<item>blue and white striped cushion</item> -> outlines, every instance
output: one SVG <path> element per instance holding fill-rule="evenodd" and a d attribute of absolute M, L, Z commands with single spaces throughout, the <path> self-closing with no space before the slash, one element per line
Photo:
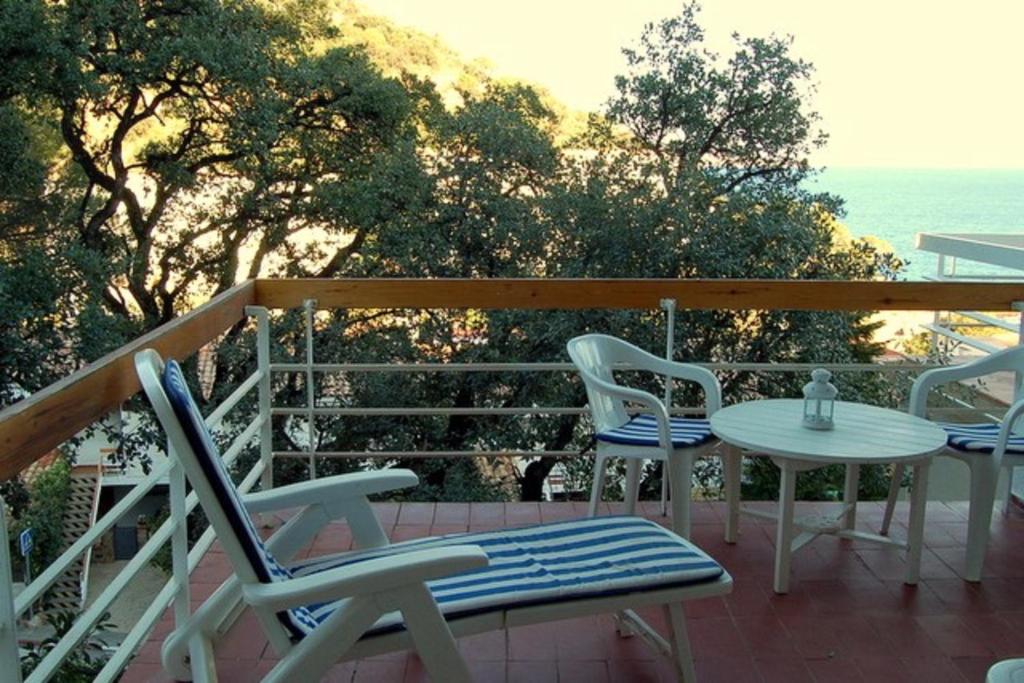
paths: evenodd
<path fill-rule="evenodd" d="M 233 483 L 225 468 L 220 454 L 188 387 L 180 365 L 173 359 L 166 363 L 162 381 L 163 387 L 169 402 L 188 441 L 193 454 L 216 498 L 253 571 L 261 582 L 268 583 L 291 579 L 291 573 L 277 561 L 258 535 Z M 302 608 L 280 613 L 281 622 L 295 635 L 299 637 L 318 624 L 306 610 Z"/>
<path fill-rule="evenodd" d="M 988 423 L 980 424 L 969 424 L 941 423 L 940 425 L 947 433 L 947 443 L 951 447 L 960 451 L 993 453 L 1000 428 L 999 424 Z M 1024 436 L 1016 436 L 1011 433 L 1007 446 L 1006 452 L 1024 454 Z"/>
<path fill-rule="evenodd" d="M 290 568 L 294 576 L 304 576 L 376 558 L 394 556 L 409 551 L 457 545 L 478 545 L 489 557 L 489 566 L 427 583 L 442 611 L 450 618 L 510 608 L 680 586 L 716 580 L 723 572 L 722 567 L 704 552 L 654 522 L 633 516 L 599 517 L 492 532 L 467 533 L 407 541 L 383 548 L 319 558 Z M 378 633 L 403 627 L 400 613 L 385 614 L 369 633 Z M 306 612 L 319 623 L 336 609 L 338 602 L 309 605 Z"/>
<path fill-rule="evenodd" d="M 658 428 L 656 418 L 651 414 L 637 414 L 620 427 L 596 433 L 596 437 L 599 441 L 618 444 L 644 446 L 659 446 Z M 670 417 L 671 440 L 674 447 L 688 447 L 700 445 L 712 439 L 709 421 L 705 419 Z"/>

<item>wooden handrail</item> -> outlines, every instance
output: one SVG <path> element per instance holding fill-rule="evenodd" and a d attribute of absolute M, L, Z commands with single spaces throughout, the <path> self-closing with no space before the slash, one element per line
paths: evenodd
<path fill-rule="evenodd" d="M 305 299 L 316 299 L 320 308 L 577 309 L 658 309 L 661 298 L 675 298 L 680 309 L 840 310 L 849 311 L 896 310 L 962 310 L 1009 311 L 1015 301 L 1024 301 L 1024 283 L 990 283 L 709 279 L 691 280 L 647 279 L 261 279 L 256 281 L 258 303 L 269 308 L 300 307 Z"/>
<path fill-rule="evenodd" d="M 274 308 L 298 307 L 307 299 L 316 299 L 320 308 L 579 309 L 658 309 L 661 298 L 676 298 L 680 309 L 840 310 L 960 310 L 1007 311 L 1024 299 L 1024 283 L 787 281 L 777 280 L 680 280 L 618 279 L 589 280 L 529 279 L 282 279 L 263 279 L 244 282 L 193 311 L 137 339 L 71 375 L 0 412 L 0 479 L 8 479 L 84 428 L 98 420 L 140 390 L 133 365 L 134 352 L 149 346 L 170 357 L 185 358 L 242 319 L 245 306 L 254 304 Z"/>
<path fill-rule="evenodd" d="M 90 364 L 78 371 L 0 412 L 0 480 L 11 478 L 51 450 L 101 418 L 139 391 L 140 387 L 133 363 L 134 353 L 145 348 L 155 348 L 164 356 L 185 358 L 244 318 L 244 307 L 255 303 L 255 282 L 246 281 L 223 293 L 196 309 L 150 332 Z"/>

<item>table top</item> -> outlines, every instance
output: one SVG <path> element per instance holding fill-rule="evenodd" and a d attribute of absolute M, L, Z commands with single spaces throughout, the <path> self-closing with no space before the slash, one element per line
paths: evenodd
<path fill-rule="evenodd" d="M 837 400 L 834 415 L 835 426 L 833 430 L 817 431 L 802 426 L 803 399 L 769 399 L 742 403 L 723 408 L 710 417 L 712 432 L 725 442 L 763 454 L 812 462 L 857 464 L 874 463 L 890 463 L 921 458 L 941 452 L 946 444 L 946 434 L 940 427 L 926 420 L 896 410 Z"/>

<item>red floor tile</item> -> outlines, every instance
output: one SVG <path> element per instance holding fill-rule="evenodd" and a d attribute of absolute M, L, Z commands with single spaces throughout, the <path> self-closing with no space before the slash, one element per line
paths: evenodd
<path fill-rule="evenodd" d="M 507 667 L 508 683 L 558 683 L 558 668 L 556 660 L 549 661 L 509 661 Z"/>
<path fill-rule="evenodd" d="M 855 662 L 849 659 L 835 658 L 831 659 L 817 659 L 807 660 L 806 663 L 811 672 L 814 681 L 822 683 L 858 683 L 869 681 L 861 673 Z"/>
<path fill-rule="evenodd" d="M 702 659 L 696 659 L 695 666 L 697 680 L 703 683 L 759 683 L 760 679 L 754 659 L 748 656 L 736 655 L 730 657 Z"/>
<path fill-rule="evenodd" d="M 558 663 L 558 677 L 559 683 L 607 683 L 609 679 L 608 667 L 605 661 L 560 661 Z"/>
<path fill-rule="evenodd" d="M 755 658 L 756 669 L 764 683 L 808 683 L 812 681 L 811 673 L 804 660 L 800 658 L 778 657 L 769 657 L 765 658 Z"/>
<path fill-rule="evenodd" d="M 470 505 L 467 503 L 450 503 L 442 502 L 436 504 L 433 522 L 434 524 L 451 525 L 469 525 Z"/>
<path fill-rule="evenodd" d="M 933 639 L 947 657 L 984 657 L 993 654 L 992 649 L 956 614 L 917 617 L 918 622 L 931 639 Z"/>
<path fill-rule="evenodd" d="M 429 526 L 434 520 L 435 505 L 431 503 L 406 502 L 401 504 L 400 510 L 397 519 L 396 525 L 422 525 Z"/>

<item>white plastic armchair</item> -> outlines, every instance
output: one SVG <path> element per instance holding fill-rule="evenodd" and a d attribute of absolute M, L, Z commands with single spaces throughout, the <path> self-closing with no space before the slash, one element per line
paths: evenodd
<path fill-rule="evenodd" d="M 1014 430 L 1020 417 L 1024 414 L 1024 397 L 1010 406 L 1000 423 L 972 424 L 938 423 L 947 432 L 948 444 L 943 454 L 965 461 L 970 471 L 970 500 L 965 578 L 970 581 L 980 581 L 987 546 L 999 472 L 1002 467 L 1010 468 L 1024 464 L 1024 436 L 1016 436 Z M 927 404 L 929 392 L 938 386 L 952 382 L 982 377 L 996 372 L 1007 371 L 1018 373 L 1018 379 L 1024 371 L 1024 346 L 1019 346 L 989 355 L 976 361 L 953 367 L 932 369 L 921 374 L 914 383 L 911 391 L 908 410 L 913 415 L 927 418 Z M 882 526 L 882 533 L 888 533 L 903 476 L 903 466 L 895 466 Z"/>
<path fill-rule="evenodd" d="M 317 681 L 339 659 L 353 659 L 414 647 L 432 680 L 461 683 L 471 679 L 453 638 L 513 626 L 648 606 L 663 606 L 671 629 L 669 641 L 659 639 L 681 680 L 693 680 L 693 666 L 681 604 L 686 600 L 724 594 L 731 590 L 731 578 L 718 563 L 690 543 L 648 520 L 627 517 L 575 520 L 511 530 L 458 534 L 390 544 L 366 496 L 416 484 L 416 475 L 404 469 L 341 475 L 241 496 L 233 485 L 185 383 L 180 367 L 147 349 L 136 356 L 136 368 L 143 387 L 168 438 L 169 449 L 188 477 L 235 573 L 165 639 L 161 654 L 164 669 L 176 680 L 217 681 L 212 643 L 229 628 L 240 607 L 252 608 L 280 659 L 263 681 Z M 296 560 L 298 554 L 327 523 L 341 518 L 350 526 L 357 549 L 348 553 Z M 296 511 L 265 544 L 254 529 L 250 515 L 284 509 Z M 636 618 L 637 628 L 649 628 Z"/>
<path fill-rule="evenodd" d="M 589 334 L 569 340 L 567 349 L 584 382 L 593 419 L 597 446 L 589 514 L 596 515 L 603 489 L 607 459 L 611 457 L 627 458 L 627 476 L 625 498 L 628 513 L 634 514 L 638 495 L 640 468 L 644 459 L 662 460 L 670 483 L 673 529 L 683 537 L 689 537 L 692 466 L 695 459 L 708 453 L 716 444 L 707 419 L 721 407 L 721 385 L 709 370 L 695 365 L 668 361 L 615 337 L 601 334 Z M 704 392 L 705 418 L 672 417 L 661 400 L 647 392 L 617 384 L 613 372 L 616 368 L 645 371 L 664 376 L 667 382 L 682 380 L 697 383 Z M 643 412 L 631 416 L 626 407 L 631 404 L 640 406 Z"/>

